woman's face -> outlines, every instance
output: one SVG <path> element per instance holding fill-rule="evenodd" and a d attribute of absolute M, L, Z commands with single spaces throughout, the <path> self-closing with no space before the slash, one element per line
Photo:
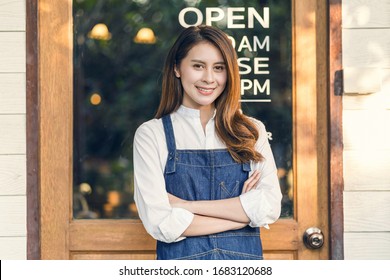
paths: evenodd
<path fill-rule="evenodd" d="M 225 63 L 221 53 L 213 44 L 206 42 L 201 42 L 192 47 L 185 57 L 175 69 L 175 73 L 176 77 L 180 78 L 184 93 L 183 94 L 183 105 L 190 108 L 197 109 L 210 109 L 214 108 L 214 102 L 221 94 L 225 88 L 227 80 L 227 72 Z"/>

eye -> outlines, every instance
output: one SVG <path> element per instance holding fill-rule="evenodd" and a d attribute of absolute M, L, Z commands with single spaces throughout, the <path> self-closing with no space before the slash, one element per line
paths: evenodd
<path fill-rule="evenodd" d="M 196 69 L 203 69 L 204 67 L 204 65 L 200 64 L 195 64 L 192 66 Z"/>
<path fill-rule="evenodd" d="M 213 68 L 218 72 L 221 72 L 225 70 L 225 66 L 223 65 L 218 65 Z"/>

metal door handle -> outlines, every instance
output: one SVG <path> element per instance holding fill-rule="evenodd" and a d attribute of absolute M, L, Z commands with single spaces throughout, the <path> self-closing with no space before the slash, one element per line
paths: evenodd
<path fill-rule="evenodd" d="M 306 230 L 303 236 L 303 241 L 306 247 L 310 249 L 318 249 L 322 247 L 324 243 L 324 236 L 322 232 L 319 228 L 313 227 L 311 227 Z"/>

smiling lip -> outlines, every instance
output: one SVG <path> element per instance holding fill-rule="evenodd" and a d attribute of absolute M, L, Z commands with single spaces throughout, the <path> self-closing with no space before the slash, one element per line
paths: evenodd
<path fill-rule="evenodd" d="M 211 95 L 214 91 L 215 88 L 210 88 L 196 87 L 199 93 L 201 93 L 203 95 Z"/>

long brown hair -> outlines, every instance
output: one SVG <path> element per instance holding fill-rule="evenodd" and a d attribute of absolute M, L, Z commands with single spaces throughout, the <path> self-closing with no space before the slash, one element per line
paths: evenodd
<path fill-rule="evenodd" d="M 162 94 L 159 106 L 155 117 L 160 118 L 177 110 L 182 103 L 183 97 L 183 89 L 180 80 L 175 76 L 174 72 L 175 66 L 179 66 L 181 62 L 186 56 L 193 46 L 201 42 L 207 42 L 211 43 L 219 49 L 225 61 L 227 73 L 227 83 L 223 92 L 215 101 L 216 115 L 215 120 L 216 130 L 219 137 L 226 145 L 229 152 L 236 162 L 261 161 L 262 155 L 256 151 L 255 146 L 259 133 L 254 123 L 246 116 L 241 112 L 240 95 L 240 79 L 236 53 L 230 40 L 225 33 L 215 27 L 202 25 L 187 28 L 181 33 L 169 52 L 165 63 L 162 84 Z"/>

